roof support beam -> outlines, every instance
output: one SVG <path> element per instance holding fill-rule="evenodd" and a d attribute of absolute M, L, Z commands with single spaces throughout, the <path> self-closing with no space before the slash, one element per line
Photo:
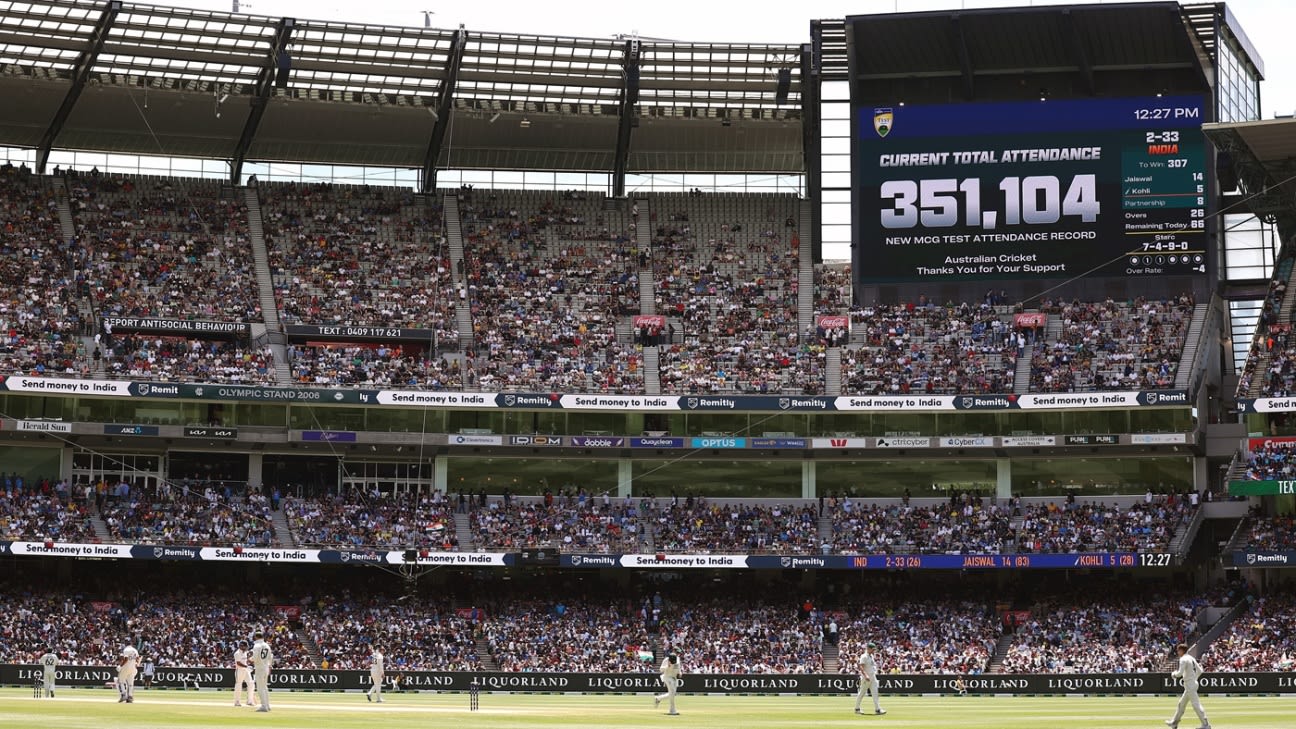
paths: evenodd
<path fill-rule="evenodd" d="M 801 241 L 802 251 L 809 244 L 812 261 L 822 261 L 821 212 L 822 173 L 821 164 L 821 111 L 820 98 L 821 70 L 819 66 L 821 55 L 814 53 L 814 45 L 821 41 L 816 36 L 811 44 L 804 44 L 801 48 L 799 66 L 801 98 L 802 151 L 806 185 L 806 197 L 812 202 L 812 241 Z M 813 35 L 820 32 L 817 25 L 812 28 Z"/>
<path fill-rule="evenodd" d="M 625 198 L 625 186 L 632 129 L 637 125 L 636 115 L 639 101 L 640 83 L 640 53 L 641 47 L 639 39 L 627 39 L 622 61 L 622 87 L 618 107 L 618 127 L 613 170 L 613 198 Z"/>
<path fill-rule="evenodd" d="M 452 35 L 451 48 L 445 63 L 444 80 L 438 92 L 435 106 L 432 110 L 435 119 L 432 132 L 425 155 L 420 180 L 420 192 L 428 195 L 436 190 L 437 164 L 449 126 L 453 109 L 454 95 L 467 44 L 467 32 L 461 27 Z"/>
<path fill-rule="evenodd" d="M 971 60 L 961 20 L 958 15 L 951 15 L 951 21 L 953 35 L 963 81 L 963 88 L 965 100 L 970 101 L 974 100 L 975 94 L 974 69 Z"/>
<path fill-rule="evenodd" d="M 274 35 L 255 83 L 254 94 L 250 101 L 250 110 L 230 163 L 231 183 L 236 186 L 241 183 L 242 171 L 249 150 L 264 114 L 275 85 L 276 73 L 288 74 L 288 65 L 280 69 L 280 58 L 288 60 L 287 53 L 295 22 L 293 18 L 283 18 L 278 21 Z"/>
<path fill-rule="evenodd" d="M 1086 94 L 1091 96 L 1096 93 L 1094 70 L 1092 63 L 1081 39 L 1074 15 L 1070 10 L 1066 9 L 1062 11 L 1064 22 L 1066 27 L 1067 41 L 1074 59 L 1079 69 L 1083 89 Z"/>
<path fill-rule="evenodd" d="M 102 14 L 96 23 L 87 45 L 82 51 L 72 69 L 72 83 L 55 115 L 48 126 L 37 148 L 36 170 L 40 175 L 44 173 L 54 142 L 65 124 L 82 92 L 110 31 L 122 7 L 121 0 L 110 0 L 105 6 Z"/>

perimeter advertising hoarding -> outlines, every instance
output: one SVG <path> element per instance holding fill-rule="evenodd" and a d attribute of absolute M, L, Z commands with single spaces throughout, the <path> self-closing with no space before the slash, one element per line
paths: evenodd
<path fill-rule="evenodd" d="M 642 694 L 661 692 L 661 685 L 655 670 L 631 673 L 430 672 L 387 670 L 389 680 L 399 673 L 403 690 L 465 692 L 475 683 L 487 692 L 542 693 L 599 693 Z M 965 676 L 967 693 L 978 694 L 1096 695 L 1181 694 L 1181 683 L 1166 673 L 1128 673 L 1124 674 L 1000 674 Z M 776 694 L 849 695 L 859 690 L 857 677 L 846 674 L 718 674 L 684 673 L 678 690 L 685 694 Z M 269 684 L 272 690 L 330 691 L 364 691 L 372 685 L 368 670 L 275 670 L 270 673 Z M 1296 694 L 1296 673 L 1205 673 L 1200 680 L 1200 692 L 1208 694 Z M 880 676 L 880 691 L 886 695 L 955 695 L 955 675 L 911 674 L 887 674 Z M 158 688 L 183 688 L 196 682 L 203 688 L 233 687 L 233 668 L 190 668 L 162 666 L 156 669 L 153 685 Z M 104 687 L 116 680 L 116 667 L 68 665 L 56 670 L 59 687 Z M 37 665 L 0 664 L 0 685 L 28 686 L 44 670 Z"/>
<path fill-rule="evenodd" d="M 919 105 L 896 104 L 857 106 L 853 142 L 856 246 L 854 264 L 858 284 L 1050 278 L 1205 275 L 1208 173 L 1201 125 L 1205 119 L 1201 96 L 1179 96 Z"/>

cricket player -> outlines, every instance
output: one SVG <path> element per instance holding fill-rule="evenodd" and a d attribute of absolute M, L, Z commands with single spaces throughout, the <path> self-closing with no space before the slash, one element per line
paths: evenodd
<path fill-rule="evenodd" d="M 240 641 L 233 655 L 235 672 L 234 707 L 241 706 L 243 698 L 248 706 L 257 706 L 254 696 L 255 684 L 251 672 L 251 664 L 247 641 Z"/>
<path fill-rule="evenodd" d="M 50 650 L 39 657 L 38 661 L 43 670 L 43 685 L 45 697 L 53 698 L 55 695 L 56 671 L 58 664 L 58 658 L 54 650 Z"/>
<path fill-rule="evenodd" d="M 254 636 L 255 641 L 252 648 L 252 663 L 254 668 L 255 686 L 260 705 L 255 711 L 262 712 L 268 712 L 270 708 L 268 688 L 270 670 L 274 660 L 272 650 L 265 641 L 262 633 L 258 632 Z"/>
<path fill-rule="evenodd" d="M 660 668 L 660 678 L 666 689 L 666 693 L 654 695 L 654 707 L 658 706 L 663 699 L 669 699 L 669 708 L 668 715 L 678 715 L 675 702 L 677 691 L 680 681 L 681 673 L 678 656 L 670 653 L 662 662 Z"/>
<path fill-rule="evenodd" d="M 382 703 L 382 684 L 384 680 L 384 655 L 376 644 L 372 647 L 370 671 L 372 686 L 366 693 L 366 697 L 368 701 Z"/>
<path fill-rule="evenodd" d="M 1188 651 L 1188 645 L 1180 643 L 1176 648 L 1179 658 L 1178 669 L 1172 673 L 1172 677 L 1182 679 L 1184 691 L 1179 700 L 1176 712 L 1172 720 L 1168 720 L 1164 723 L 1172 729 L 1177 728 L 1187 705 L 1191 702 L 1194 710 L 1200 721 L 1200 729 L 1210 729 L 1210 724 L 1197 695 L 1199 678 L 1203 671 L 1199 663 Z"/>
<path fill-rule="evenodd" d="M 127 645 L 122 649 L 119 660 L 117 684 L 119 692 L 119 703 L 133 703 L 133 697 L 134 683 L 140 658 L 138 651 L 132 645 Z"/>
<path fill-rule="evenodd" d="M 877 677 L 877 664 L 871 653 L 876 647 L 875 643 L 869 642 L 859 657 L 857 662 L 859 677 L 859 688 L 857 692 L 854 713 L 863 714 L 861 707 L 866 691 L 872 698 L 876 715 L 882 715 L 887 712 L 880 706 L 879 695 L 879 683 Z"/>

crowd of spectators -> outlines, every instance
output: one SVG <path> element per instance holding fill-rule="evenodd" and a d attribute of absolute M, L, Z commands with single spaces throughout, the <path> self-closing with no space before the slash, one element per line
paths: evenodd
<path fill-rule="evenodd" d="M 600 500 L 582 492 L 579 497 L 555 496 L 550 493 L 538 498 L 507 498 L 490 501 L 485 507 L 474 509 L 468 517 L 475 545 L 481 549 L 514 549 L 545 546 L 558 547 L 564 551 L 613 553 L 618 552 L 638 552 L 641 536 L 639 508 L 633 504 L 613 503 L 606 497 Z"/>
<path fill-rule="evenodd" d="M 1276 440 L 1268 440 L 1251 447 L 1248 455 L 1244 479 L 1264 481 L 1269 480 L 1284 480 L 1296 477 L 1296 441 Z"/>
<path fill-rule="evenodd" d="M 1057 338 L 1035 348 L 1031 364 L 1031 390 L 1037 392 L 1058 392 L 1096 390 L 1144 390 L 1172 388 L 1194 307 L 1194 298 L 1185 294 L 1173 299 L 1153 301 L 1139 297 L 1130 302 L 1117 302 L 1111 299 L 1100 302 L 1044 302 L 1040 310 L 1061 320 L 1061 329 Z"/>
<path fill-rule="evenodd" d="M 82 175 L 67 178 L 67 187 L 81 245 L 89 253 L 86 274 L 99 315 L 117 317 L 145 317 L 249 322 L 262 320 L 260 309 L 245 205 L 231 197 L 219 181 L 176 178 L 155 180 L 116 175 Z"/>
<path fill-rule="evenodd" d="M 634 230 L 636 213 L 603 208 L 601 196 L 555 198 L 552 194 L 515 191 L 474 192 L 467 189 L 461 193 L 460 213 L 466 250 L 472 251 L 466 262 L 468 295 L 475 332 L 475 351 L 470 351 L 468 386 L 488 390 L 579 391 L 638 393 L 643 391 L 642 349 L 634 344 L 629 330 L 619 337 L 617 322 L 639 312 L 639 270 Z"/>
<path fill-rule="evenodd" d="M 276 543 L 269 499 L 259 494 L 239 495 L 215 485 L 207 485 L 202 488 L 180 489 L 165 482 L 157 488 L 148 486 L 132 488 L 127 484 L 118 484 L 114 489 L 114 496 L 105 503 L 100 513 L 111 537 L 120 542 L 183 545 L 271 546 Z"/>
<path fill-rule="evenodd" d="M 789 196 L 738 197 L 723 195 L 664 195 L 654 198 L 651 268 L 654 278 L 655 310 L 665 315 L 679 334 L 660 354 L 660 381 L 664 393 L 696 394 L 723 392 L 823 394 L 823 346 L 801 340 L 798 333 L 799 239 L 795 227 L 796 198 Z"/>
<path fill-rule="evenodd" d="M 27 490 L 19 489 L 0 490 L 0 539 L 17 540 L 72 542 L 86 543 L 94 541 L 95 534 L 91 515 L 85 504 L 70 497 L 66 492 L 60 493 L 36 487 Z"/>
<path fill-rule="evenodd" d="M 1263 597 L 1254 598 L 1250 608 L 1236 618 L 1222 635 L 1210 644 L 1200 660 L 1207 671 L 1255 671 L 1262 672 L 1281 671 L 1288 672 L 1296 668 L 1296 595 L 1289 587 L 1284 591 L 1279 591 Z"/>
<path fill-rule="evenodd" d="M 32 178 L 25 170 L 6 163 L 0 170 L 0 371 L 28 375 L 64 374 L 81 375 L 87 372 L 88 357 L 75 337 L 84 332 L 86 323 L 78 301 L 82 282 L 76 273 L 83 269 L 85 254 L 81 248 L 64 240 L 54 195 L 41 180 Z"/>
<path fill-rule="evenodd" d="M 989 304 L 934 305 L 923 296 L 916 301 L 890 305 L 878 304 L 851 309 L 852 342 L 858 344 L 844 349 L 842 357 L 842 388 L 845 393 L 878 395 L 979 393 L 1012 393 L 1018 351 L 1025 342 L 1024 335 L 1016 330 Z"/>
<path fill-rule="evenodd" d="M 691 498 L 684 503 L 673 503 L 660 510 L 656 517 L 654 539 L 658 550 L 685 553 L 743 553 L 809 554 L 820 551 L 817 511 L 810 505 L 785 504 L 770 506 L 751 504 L 712 504 L 706 498 Z"/>
<path fill-rule="evenodd" d="M 459 339 L 454 306 L 459 295 L 453 283 L 449 250 L 442 232 L 441 206 L 430 199 L 420 204 L 409 189 L 318 184 L 276 183 L 259 185 L 271 273 L 281 316 L 284 324 L 370 326 L 434 330 L 438 341 L 451 344 Z"/>
<path fill-rule="evenodd" d="M 1196 609 L 1189 594 L 1176 591 L 1158 594 L 1150 592 L 1116 591 L 1103 595 L 1091 594 L 1087 591 L 1076 591 L 1064 596 L 1053 597 L 1035 606 L 1029 619 L 1015 625 L 1012 642 L 1003 661 L 1004 673 L 1122 673 L 1156 671 L 1168 660 L 1175 645 L 1187 639 L 1194 629 Z"/>
<path fill-rule="evenodd" d="M 126 378 L 168 381 L 210 382 L 236 384 L 275 384 L 273 354 L 268 347 L 259 349 L 244 341 L 206 340 L 179 337 L 136 334 L 101 337 L 102 346 L 94 351 L 96 361 L 103 355 L 102 372 L 107 375 Z"/>
<path fill-rule="evenodd" d="M 455 521 L 449 505 L 438 491 L 431 495 L 384 495 L 355 493 L 351 497 L 335 496 L 316 499 L 286 499 L 283 506 L 291 534 L 299 546 L 391 549 L 414 548 L 457 551 L 459 546 L 455 530 Z"/>
<path fill-rule="evenodd" d="M 694 673 L 735 674 L 762 673 L 816 673 L 822 671 L 822 650 L 823 632 L 820 624 L 801 615 L 789 604 L 754 604 L 747 600 L 730 597 L 717 597 L 696 602 L 670 605 L 662 623 L 665 649 L 677 651 L 687 671 Z"/>
<path fill-rule="evenodd" d="M 1265 551 L 1296 551 L 1296 517 L 1288 516 L 1253 516 L 1248 519 L 1248 531 L 1245 544 L 1245 548 L 1252 550 Z"/>
<path fill-rule="evenodd" d="M 640 651 L 652 651 L 642 608 L 638 613 L 623 600 L 593 599 L 575 600 L 559 598 L 510 601 L 489 612 L 484 635 L 499 669 L 503 671 L 583 671 L 616 673 L 650 671 L 656 667 L 640 659 Z"/>
<path fill-rule="evenodd" d="M 840 554 L 949 553 L 999 554 L 1011 537 L 1010 518 L 1007 511 L 995 505 L 985 505 L 980 498 L 969 498 L 965 501 L 927 506 L 904 504 L 887 505 L 856 503 L 847 498 L 837 503 L 829 510 L 833 532 L 833 548 Z"/>
<path fill-rule="evenodd" d="M 463 373 L 458 359 L 450 360 L 444 357 L 430 356 L 426 347 L 399 345 L 305 345 L 290 345 L 288 353 L 293 381 L 299 384 L 337 386 L 374 386 L 437 390 L 460 389 L 463 383 Z"/>
<path fill-rule="evenodd" d="M 1154 500 L 1141 502 L 1124 507 L 1114 504 L 1085 502 L 1036 504 L 1025 506 L 1022 512 L 1022 522 L 1017 538 L 1019 551 L 1039 553 L 1110 552 L 1162 552 L 1166 550 L 1178 527 L 1192 516 L 1191 504 L 1185 499 L 1174 494 Z"/>
<path fill-rule="evenodd" d="M 408 670 L 449 671 L 481 670 L 471 619 L 452 610 L 446 600 L 424 600 L 396 601 L 384 596 L 360 596 L 347 592 L 335 597 L 320 598 L 308 604 L 302 614 L 303 632 L 315 646 L 321 664 L 333 669 L 361 670 L 370 667 L 372 647 L 376 644 L 385 654 L 385 669 L 388 675 Z"/>
<path fill-rule="evenodd" d="M 892 595 L 881 599 L 871 599 L 852 608 L 843 620 L 839 650 L 839 667 L 843 673 L 856 673 L 858 658 L 866 643 L 876 643 L 873 653 L 878 659 L 880 670 L 886 673 L 980 674 L 986 670 L 994 650 L 997 636 L 996 621 L 986 602 L 963 598 L 938 599 Z"/>

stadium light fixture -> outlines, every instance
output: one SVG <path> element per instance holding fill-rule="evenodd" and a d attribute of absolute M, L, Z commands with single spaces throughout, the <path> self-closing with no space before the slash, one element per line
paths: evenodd
<path fill-rule="evenodd" d="M 1049 100 L 1048 99 L 1049 92 L 1047 88 L 1041 87 L 1039 91 L 1039 99 L 1041 102 Z"/>
<path fill-rule="evenodd" d="M 502 115 L 498 112 L 496 112 L 489 118 L 488 123 L 494 124 L 500 117 Z"/>

